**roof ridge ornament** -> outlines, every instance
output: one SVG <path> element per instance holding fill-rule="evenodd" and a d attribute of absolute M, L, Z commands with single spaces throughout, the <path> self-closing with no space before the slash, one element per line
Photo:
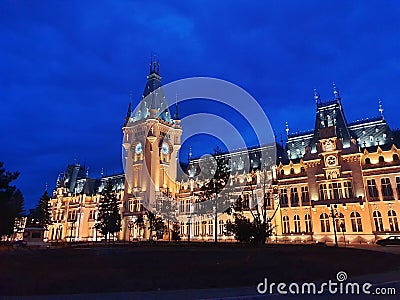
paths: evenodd
<path fill-rule="evenodd" d="M 333 99 L 338 100 L 340 101 L 341 99 L 338 89 L 335 83 L 333 81 L 333 93 L 335 98 Z"/>
<path fill-rule="evenodd" d="M 288 136 L 289 134 L 289 128 L 288 121 L 286 121 L 285 126 L 286 135 Z"/>
<path fill-rule="evenodd" d="M 321 99 L 319 94 L 318 93 L 316 88 L 314 88 L 314 97 L 313 97 L 315 100 L 316 105 L 320 104 L 321 103 Z"/>
<path fill-rule="evenodd" d="M 384 118 L 383 111 L 384 111 L 381 99 L 379 98 L 378 97 L 379 108 L 378 110 L 380 114 L 382 119 L 384 120 Z"/>

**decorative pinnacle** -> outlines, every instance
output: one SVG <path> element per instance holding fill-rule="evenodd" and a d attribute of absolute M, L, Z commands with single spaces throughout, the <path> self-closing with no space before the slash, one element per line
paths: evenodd
<path fill-rule="evenodd" d="M 285 130 L 288 137 L 289 131 L 289 126 L 287 120 L 285 124 L 286 129 Z"/>
<path fill-rule="evenodd" d="M 320 102 L 321 102 L 320 95 L 318 93 L 316 88 L 314 88 L 314 98 L 317 105 L 319 101 Z"/>
<path fill-rule="evenodd" d="M 333 92 L 335 99 L 341 100 L 340 99 L 340 97 L 338 89 L 335 83 L 333 83 Z"/>
<path fill-rule="evenodd" d="M 379 109 L 378 109 L 382 118 L 384 118 L 383 111 L 385 110 L 383 108 L 381 99 L 379 97 L 378 101 L 379 105 Z"/>
<path fill-rule="evenodd" d="M 174 119 L 177 120 L 179 120 L 179 116 L 178 105 L 178 94 L 176 94 L 176 98 L 175 109 Z"/>

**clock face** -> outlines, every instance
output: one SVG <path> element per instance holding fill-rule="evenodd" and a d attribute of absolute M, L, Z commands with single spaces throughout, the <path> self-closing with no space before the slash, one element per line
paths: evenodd
<path fill-rule="evenodd" d="M 162 146 L 162 152 L 165 156 L 166 155 L 169 153 L 169 148 L 167 143 L 163 143 Z"/>
<path fill-rule="evenodd" d="M 138 154 L 138 155 L 142 153 L 142 145 L 143 144 L 139 143 L 137 145 L 136 143 L 135 150 L 136 154 Z"/>
<path fill-rule="evenodd" d="M 332 166 L 336 165 L 336 157 L 334 156 L 328 156 L 326 160 L 327 165 Z"/>

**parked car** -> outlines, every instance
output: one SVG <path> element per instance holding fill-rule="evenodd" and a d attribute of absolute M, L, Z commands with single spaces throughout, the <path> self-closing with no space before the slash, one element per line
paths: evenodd
<path fill-rule="evenodd" d="M 26 248 L 27 246 L 27 242 L 23 240 L 16 240 L 18 241 L 14 241 L 12 244 L 12 248 L 18 249 L 19 248 Z"/>
<path fill-rule="evenodd" d="M 400 245 L 400 236 L 390 236 L 384 239 L 378 240 L 376 243 L 379 245 L 383 246 L 396 245 Z"/>

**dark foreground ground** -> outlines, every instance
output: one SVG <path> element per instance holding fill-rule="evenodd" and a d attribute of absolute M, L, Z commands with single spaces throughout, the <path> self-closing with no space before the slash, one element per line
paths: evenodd
<path fill-rule="evenodd" d="M 398 270 L 400 275 L 400 255 L 357 249 L 339 248 L 311 245 L 268 245 L 262 248 L 245 248 L 232 245 L 200 246 L 193 245 L 176 247 L 172 246 L 146 245 L 127 247 L 116 246 L 108 247 L 29 250 L 0 250 L 0 295 L 29 295 L 120 292 L 135 291 L 167 290 L 234 287 L 241 286 L 255 286 L 266 277 L 272 281 L 306 281 L 324 279 L 335 279 L 338 271 L 345 271 L 350 278 L 359 275 Z"/>

